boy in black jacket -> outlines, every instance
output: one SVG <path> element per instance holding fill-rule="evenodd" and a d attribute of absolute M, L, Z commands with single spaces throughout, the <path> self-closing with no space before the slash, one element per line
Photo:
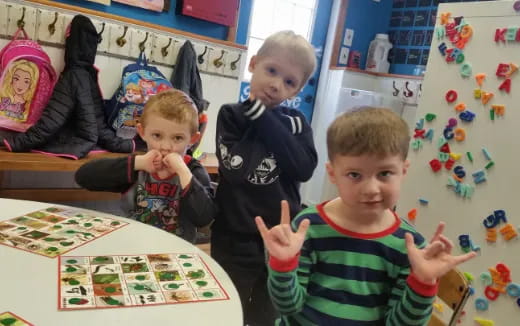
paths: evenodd
<path fill-rule="evenodd" d="M 210 179 L 204 167 L 196 160 L 185 154 L 190 145 L 199 140 L 197 110 L 192 100 L 183 92 L 172 89 L 155 95 L 147 102 L 137 127 L 137 131 L 148 147 L 148 152 L 143 155 L 133 155 L 123 158 L 95 160 L 85 164 L 76 172 L 76 183 L 89 190 L 119 192 L 123 193 L 123 201 L 129 210 L 129 217 L 165 230 L 194 243 L 196 235 L 196 228 L 208 225 L 216 214 L 216 208 L 211 197 Z"/>
<path fill-rule="evenodd" d="M 279 221 L 280 200 L 284 199 L 289 202 L 292 217 L 300 211 L 299 185 L 311 177 L 317 163 L 317 154 L 313 142 L 312 131 L 301 111 L 278 105 L 283 101 L 296 95 L 305 84 L 315 69 L 316 63 L 314 49 L 304 38 L 289 31 L 275 33 L 267 38 L 257 54 L 252 57 L 249 67 L 252 77 L 250 85 L 250 99 L 243 103 L 224 105 L 220 110 L 217 121 L 216 144 L 220 178 L 216 199 L 219 210 L 212 228 L 211 253 L 231 277 L 240 295 L 244 316 L 244 323 L 250 325 L 273 325 L 276 315 L 266 288 L 267 276 L 263 243 L 254 223 L 255 216 L 261 215 L 269 226 L 277 225 Z"/>

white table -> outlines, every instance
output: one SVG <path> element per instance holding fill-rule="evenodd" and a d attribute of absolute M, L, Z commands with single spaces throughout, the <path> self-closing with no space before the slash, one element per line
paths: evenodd
<path fill-rule="evenodd" d="M 242 311 L 238 294 L 227 274 L 213 259 L 198 248 L 187 242 L 154 227 L 138 222 L 102 213 L 96 212 L 98 216 L 106 216 L 131 223 L 122 228 L 71 251 L 64 255 L 89 256 L 115 254 L 182 253 L 197 253 L 206 262 L 229 296 L 231 300 L 203 302 L 109 309 L 98 309 L 67 311 L 58 311 L 58 258 L 49 258 L 6 246 L 0 244 L 0 312 L 10 311 L 38 326 L 79 325 L 159 325 L 242 325 Z M 33 211 L 56 205 L 45 203 L 4 199 L 0 199 L 0 221 L 5 220 Z"/>

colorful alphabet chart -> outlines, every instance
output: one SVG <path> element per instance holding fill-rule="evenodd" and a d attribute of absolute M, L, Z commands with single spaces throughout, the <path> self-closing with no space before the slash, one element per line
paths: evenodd
<path fill-rule="evenodd" d="M 74 209 L 54 207 L 44 209 L 26 214 L 4 221 L 0 221 L 0 244 L 9 246 L 52 258 L 58 256 L 120 228 L 128 223 L 105 217 L 96 216 Z"/>
<path fill-rule="evenodd" d="M 59 256 L 59 310 L 114 308 L 155 305 L 222 300 L 230 300 L 228 295 L 213 275 L 206 263 L 196 254 L 142 254 L 137 255 L 109 256 Z"/>
<path fill-rule="evenodd" d="M 0 325 L 3 326 L 34 326 L 34 325 L 25 320 L 18 316 L 10 312 L 2 312 L 4 313 L 0 313 Z"/>

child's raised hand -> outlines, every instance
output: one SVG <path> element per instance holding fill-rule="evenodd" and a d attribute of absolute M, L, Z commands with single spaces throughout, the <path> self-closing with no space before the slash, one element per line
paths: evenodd
<path fill-rule="evenodd" d="M 477 253 L 471 252 L 463 255 L 455 256 L 451 254 L 453 247 L 453 243 L 446 237 L 442 234 L 445 226 L 442 221 L 438 226 L 436 231 L 428 246 L 422 249 L 418 249 L 415 245 L 413 240 L 413 236 L 408 232 L 405 236 L 406 245 L 408 252 L 408 257 L 411 265 L 411 269 L 416 278 L 425 283 L 432 284 L 449 271 L 458 265 L 475 257 Z"/>
<path fill-rule="evenodd" d="M 173 152 L 166 155 L 163 159 L 163 163 L 171 174 L 180 174 L 180 172 L 186 169 L 187 169 L 186 162 L 185 164 L 184 159 L 179 153 L 175 152 Z"/>
<path fill-rule="evenodd" d="M 299 226 L 297 232 L 293 232 L 290 225 L 290 221 L 289 206 L 287 201 L 283 200 L 281 203 L 281 223 L 273 228 L 268 229 L 260 216 L 256 216 L 255 220 L 257 227 L 263 239 L 264 244 L 270 255 L 281 261 L 288 261 L 295 257 L 300 251 L 304 241 L 306 233 L 310 223 L 308 219 L 303 220 Z"/>
<path fill-rule="evenodd" d="M 135 163 L 134 167 L 136 171 L 137 170 L 145 171 L 149 173 L 155 173 L 165 168 L 163 164 L 163 158 L 161 153 L 157 150 L 149 150 L 146 154 L 142 155 L 137 155 L 135 159 Z"/>
<path fill-rule="evenodd" d="M 179 175 L 181 187 L 184 189 L 186 186 L 190 184 L 193 175 L 192 175 L 191 171 L 185 162 L 183 156 L 176 152 L 172 152 L 167 155 L 163 158 L 163 163 L 170 174 L 175 174 Z"/>

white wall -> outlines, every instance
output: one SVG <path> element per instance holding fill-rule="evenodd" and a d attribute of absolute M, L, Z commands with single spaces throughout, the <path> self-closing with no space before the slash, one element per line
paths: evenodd
<path fill-rule="evenodd" d="M 311 179 L 302 185 L 301 191 L 303 204 L 314 205 L 337 196 L 337 191 L 330 183 L 327 176 L 325 166 L 327 161 L 326 134 L 327 129 L 337 115 L 338 110 L 343 110 L 339 107 L 341 93 L 341 88 L 351 88 L 381 93 L 393 98 L 393 85 L 394 80 L 399 91 L 397 97 L 407 102 L 403 105 L 402 116 L 413 131 L 417 108 L 416 104 L 419 86 L 422 80 L 400 77 L 384 77 L 353 71 L 328 69 L 329 62 L 324 61 L 321 73 L 311 127 L 313 128 L 315 146 L 318 153 L 318 164 Z M 403 93 L 406 81 L 409 88 L 415 94 L 411 97 L 404 97 Z M 326 59 L 327 51 L 324 56 Z"/>

